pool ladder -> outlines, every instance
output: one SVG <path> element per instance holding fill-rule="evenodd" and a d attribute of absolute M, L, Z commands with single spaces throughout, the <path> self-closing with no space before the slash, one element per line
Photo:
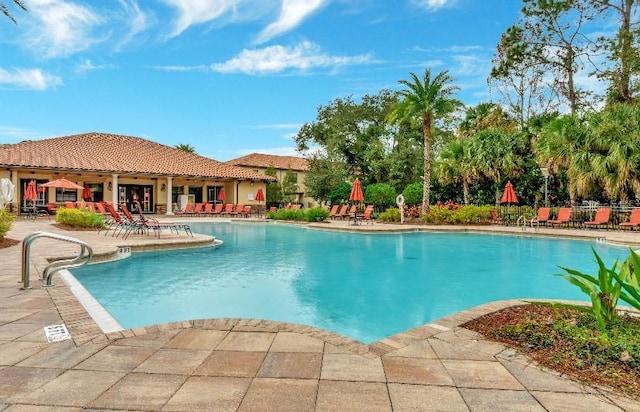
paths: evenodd
<path fill-rule="evenodd" d="M 22 255 L 22 280 L 23 285 L 21 289 L 30 289 L 30 246 L 36 239 L 44 237 L 63 241 L 80 245 L 81 247 L 80 253 L 77 257 L 70 259 L 65 259 L 51 262 L 44 270 L 40 280 L 44 281 L 43 287 L 49 287 L 53 286 L 52 279 L 53 275 L 61 270 L 82 266 L 90 261 L 93 255 L 92 248 L 85 242 L 78 239 L 53 233 L 43 232 L 35 232 L 23 238 Z"/>

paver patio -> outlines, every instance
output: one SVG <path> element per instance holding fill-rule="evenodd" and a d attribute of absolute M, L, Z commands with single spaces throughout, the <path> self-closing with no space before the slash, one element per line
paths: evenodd
<path fill-rule="evenodd" d="M 252 319 L 216 319 L 180 322 L 104 334 L 58 275 L 53 288 L 45 289 L 37 279 L 49 257 L 71 256 L 78 247 L 42 238 L 32 244 L 32 290 L 20 290 L 21 244 L 0 251 L 0 410 L 12 411 L 33 410 L 77 411 L 81 409 L 190 411 L 195 410 L 237 411 L 275 410 L 324 411 L 492 411 L 496 410 L 539 411 L 640 411 L 640 403 L 600 388 L 585 386 L 559 374 L 539 368 L 525 356 L 458 326 L 470 319 L 519 302 L 515 301 L 492 302 L 368 345 L 314 327 Z M 40 217 L 37 221 L 18 219 L 7 237 L 18 239 L 39 230 L 64 234 L 89 242 L 99 259 L 115 252 L 119 246 L 147 249 L 211 244 L 213 238 L 196 234 L 195 238 L 165 234 L 159 239 L 135 234 L 125 240 L 91 232 L 64 232 Z M 637 234 L 625 232 L 541 229 L 535 232 L 529 229 L 528 235 L 594 236 L 629 245 L 640 243 Z M 42 327 L 65 323 L 73 339 L 48 344 Z M 351 227 L 348 222 L 333 222 L 316 226 L 341 230 L 395 230 L 397 226 L 377 224 Z M 522 233 L 518 228 L 494 226 L 482 230 Z M 472 227 L 454 230 L 478 230 Z"/>

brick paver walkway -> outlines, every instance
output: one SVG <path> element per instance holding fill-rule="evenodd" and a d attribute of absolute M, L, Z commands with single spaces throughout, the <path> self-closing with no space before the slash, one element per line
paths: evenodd
<path fill-rule="evenodd" d="M 40 238 L 32 246 L 32 290 L 20 290 L 21 244 L 0 251 L 0 410 L 12 411 L 145 410 L 181 411 L 185 410 L 246 411 L 500 411 L 640 411 L 640 403 L 602 389 L 582 385 L 558 374 L 539 368 L 523 355 L 458 326 L 468 320 L 517 302 L 496 302 L 469 310 L 368 345 L 312 327 L 256 320 L 218 319 L 183 322 L 104 334 L 57 275 L 55 288 L 43 289 L 37 279 L 48 258 L 72 255 L 78 247 Z M 19 239 L 37 230 L 62 233 L 91 243 L 99 259 L 116 251 L 119 245 L 137 249 L 210 244 L 214 239 L 206 236 L 164 235 L 159 239 L 135 234 L 126 241 L 93 232 L 61 232 L 45 219 L 34 221 L 18 220 L 7 237 Z M 628 244 L 637 244 L 639 235 L 612 231 L 574 231 L 563 229 L 554 232 L 567 236 L 591 236 Z M 67 326 L 74 339 L 48 344 L 42 327 L 61 323 Z M 377 224 L 358 226 L 357 230 L 391 230 L 393 226 Z M 522 232 L 518 228 L 496 227 L 460 229 Z M 354 229 L 344 222 L 317 225 L 337 229 Z M 553 233 L 549 229 L 527 230 L 528 235 Z"/>

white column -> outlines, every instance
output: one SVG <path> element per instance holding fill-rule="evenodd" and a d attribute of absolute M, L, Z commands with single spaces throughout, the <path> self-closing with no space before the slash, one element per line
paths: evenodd
<path fill-rule="evenodd" d="M 118 203 L 119 205 L 118 197 L 119 193 L 118 188 L 118 175 L 116 174 L 112 174 L 112 202 L 115 209 L 118 210 Z"/>
<path fill-rule="evenodd" d="M 166 211 L 166 215 L 174 215 L 173 211 L 172 210 L 172 178 L 170 175 L 168 178 L 167 176 L 166 195 L 166 200 L 167 206 Z"/>

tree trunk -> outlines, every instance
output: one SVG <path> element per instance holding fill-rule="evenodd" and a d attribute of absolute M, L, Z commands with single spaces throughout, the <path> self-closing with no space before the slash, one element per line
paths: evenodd
<path fill-rule="evenodd" d="M 463 185 L 463 201 L 465 205 L 468 205 L 469 203 L 468 197 L 469 195 L 469 183 L 467 179 L 463 179 L 462 183 Z"/>
<path fill-rule="evenodd" d="M 431 161 L 430 157 L 432 140 L 431 131 L 431 114 L 426 113 L 423 118 L 424 149 L 424 172 L 423 195 L 422 211 L 425 215 L 428 211 L 429 205 L 431 166 Z"/>

